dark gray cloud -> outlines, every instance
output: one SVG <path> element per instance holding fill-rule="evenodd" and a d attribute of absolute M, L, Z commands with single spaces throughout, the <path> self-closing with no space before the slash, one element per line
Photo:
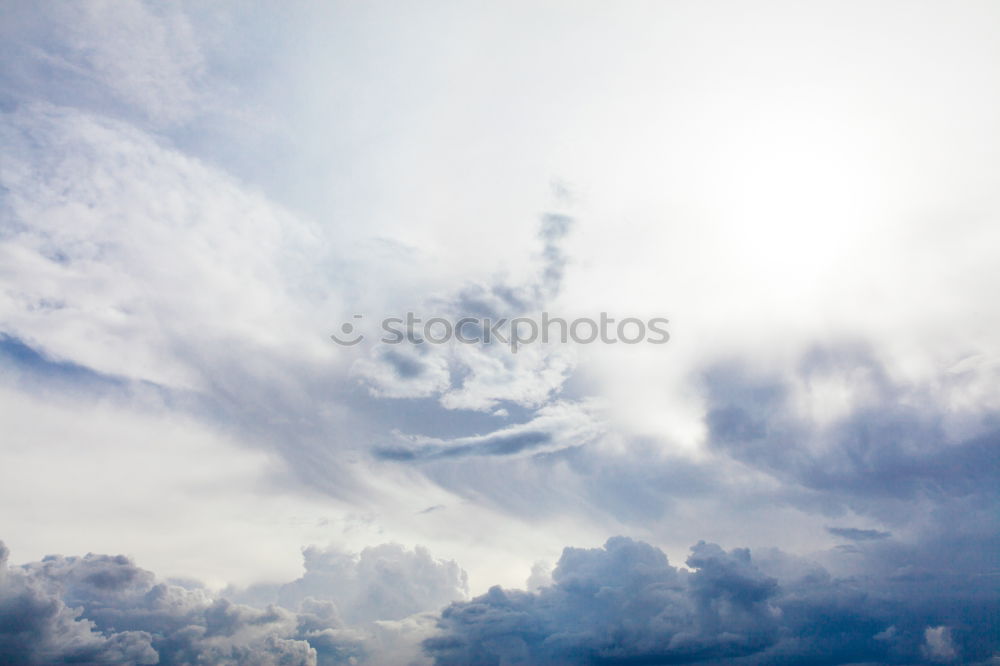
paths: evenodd
<path fill-rule="evenodd" d="M 905 548 L 873 550 L 863 555 L 874 561 L 867 574 L 838 578 L 819 565 L 772 549 L 758 563 L 747 549 L 726 550 L 703 541 L 692 547 L 686 570 L 671 566 L 662 551 L 644 543 L 616 536 L 599 549 L 566 549 L 553 574 L 553 584 L 534 593 L 496 588 L 470 601 L 455 603 L 442 613 L 438 635 L 425 640 L 424 647 L 439 666 L 458 664 L 730 664 L 791 663 L 800 664 L 977 662 L 989 660 L 1000 645 L 992 619 L 1000 609 L 995 581 L 989 591 L 975 589 L 976 577 L 966 572 L 956 587 L 954 573 L 943 569 L 904 579 L 881 572 L 905 561 Z"/>
<path fill-rule="evenodd" d="M 979 496 L 982 503 L 996 505 L 1000 496 L 996 479 L 1000 477 L 1000 459 L 996 454 L 1000 436 L 996 415 L 975 411 L 964 415 L 939 405 L 939 397 L 929 387 L 895 383 L 870 351 L 854 346 L 817 349 L 805 356 L 795 377 L 781 377 L 753 374 L 739 364 L 721 365 L 705 373 L 709 407 L 706 419 L 711 446 L 717 451 L 783 480 L 787 487 L 807 491 L 810 501 L 820 500 L 829 507 L 842 507 L 890 520 L 907 519 L 914 501 L 948 503 L 959 497 Z M 856 388 L 862 384 L 864 398 L 844 416 L 821 426 L 800 415 L 794 407 L 795 382 L 806 385 L 832 377 L 849 380 Z"/>
<path fill-rule="evenodd" d="M 708 450 L 701 460 L 665 452 L 663 442 L 633 439 L 624 443 L 627 453 L 603 446 L 587 446 L 582 437 L 562 437 L 557 429 L 527 428 L 553 434 L 553 442 L 523 448 L 519 455 L 490 455 L 463 438 L 378 447 L 383 458 L 418 463 L 428 477 L 452 491 L 511 514 L 556 519 L 617 520 L 615 531 L 650 530 L 668 543 L 702 537 L 688 525 L 692 505 L 723 513 L 729 530 L 778 515 L 799 517 L 794 529 L 806 530 L 815 548 L 825 545 L 824 533 L 853 542 L 885 541 L 894 536 L 935 540 L 939 544 L 969 539 L 979 543 L 961 554 L 961 559 L 984 558 L 986 538 L 1000 532 L 1000 507 L 997 415 L 973 410 L 964 415 L 942 405 L 933 387 L 894 382 L 871 352 L 854 344 L 813 350 L 790 375 L 754 372 L 737 363 L 715 366 L 706 375 Z M 800 412 L 801 387 L 842 376 L 859 398 L 834 417 L 818 423 Z M 738 541 L 758 547 L 774 543 L 747 530 Z M 936 555 L 931 568 L 948 566 Z M 720 539 L 721 526 L 710 535 Z"/>
<path fill-rule="evenodd" d="M 68 606 L 60 596 L 49 591 L 42 581 L 16 570 L 8 570 L 8 549 L 0 541 L 0 662 L 8 664 L 45 664 L 68 663 L 115 664 L 157 664 L 157 654 L 152 645 L 152 635 L 143 631 L 120 631 L 104 633 L 90 620 L 81 618 L 77 610 Z"/>
<path fill-rule="evenodd" d="M 7 550 L 0 542 L 0 662 L 12 664 L 213 664 L 304 665 L 352 663 L 381 663 L 371 648 L 382 649 L 393 640 L 391 623 L 374 634 L 373 622 L 399 620 L 426 611 L 434 611 L 467 594 L 465 574 L 454 562 L 437 561 L 424 549 L 407 550 L 393 543 L 367 549 L 357 555 L 312 547 L 304 550 L 306 574 L 287 585 L 263 585 L 247 590 L 229 590 L 219 597 L 198 585 L 163 582 L 125 557 L 89 554 L 82 557 L 48 556 L 41 561 L 18 566 L 7 565 Z"/>
<path fill-rule="evenodd" d="M 0 654 L 8 664 L 86 663 L 91 664 L 276 664 L 303 665 L 347 663 L 350 657 L 362 655 L 361 640 L 343 627 L 335 614 L 309 606 L 296 613 L 274 605 L 261 609 L 214 598 L 207 590 L 156 581 L 152 573 L 142 569 L 124 556 L 89 555 L 82 557 L 49 556 L 40 562 L 7 569 L 0 584 Z"/>
<path fill-rule="evenodd" d="M 964 530 L 930 534 L 911 544 L 887 537 L 859 542 L 849 551 L 831 550 L 810 560 L 771 548 L 754 551 L 701 542 L 692 547 L 685 568 L 674 567 L 657 547 L 625 537 L 613 537 L 601 549 L 566 548 L 550 578 L 535 592 L 494 588 L 474 600 L 454 602 L 438 614 L 436 633 L 421 628 L 428 611 L 464 594 L 465 576 L 457 564 L 435 560 L 424 550 L 385 545 L 354 555 L 333 550 L 305 549 L 305 575 L 286 585 L 266 585 L 214 595 L 197 584 L 164 583 L 123 556 L 48 557 L 28 565 L 8 566 L 6 549 L 0 545 L 0 658 L 11 664 L 107 663 L 136 664 L 268 664 L 409 663 L 420 655 L 405 652 L 423 635 L 423 650 L 438 664 L 707 664 L 986 663 L 1000 648 L 994 620 L 1000 612 L 1000 585 L 990 553 L 997 552 L 997 537 L 970 534 Z M 399 631 L 409 625 L 410 637 L 401 642 Z"/>
<path fill-rule="evenodd" d="M 890 532 L 871 529 L 850 528 L 842 527 L 827 527 L 826 531 L 833 535 L 854 541 L 862 541 L 882 539 L 892 537 Z"/>

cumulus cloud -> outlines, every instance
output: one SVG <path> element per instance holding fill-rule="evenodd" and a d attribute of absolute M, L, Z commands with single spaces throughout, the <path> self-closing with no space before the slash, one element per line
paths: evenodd
<path fill-rule="evenodd" d="M 7 548 L 0 543 L 0 655 L 6 663 L 29 664 L 83 663 L 104 664 L 252 664 L 261 666 L 372 663 L 376 664 L 420 662 L 419 652 L 412 647 L 431 630 L 430 613 L 467 594 L 465 573 L 455 563 L 436 560 L 422 547 L 411 551 L 392 544 L 369 548 L 358 554 L 311 548 L 304 550 L 306 574 L 293 583 L 215 594 L 195 583 L 161 581 L 126 557 L 89 554 L 82 557 L 48 556 L 40 561 L 17 566 L 9 565 Z M 233 601 L 241 597 L 251 604 Z"/>
<path fill-rule="evenodd" d="M 483 663 L 611 663 L 646 658 L 647 663 L 730 657 L 756 652 L 772 641 L 774 622 L 768 602 L 777 584 L 753 568 L 745 551 L 724 552 L 715 545 L 698 544 L 688 564 L 699 568 L 693 575 L 669 565 L 663 552 L 647 544 L 620 537 L 609 540 L 601 550 L 567 548 L 552 575 L 553 585 L 531 593 L 492 588 L 490 592 L 469 602 L 451 605 L 441 616 L 442 635 L 427 640 L 424 647 L 442 664 Z"/>
<path fill-rule="evenodd" d="M 457 599 L 465 598 L 468 593 L 467 576 L 455 561 L 438 561 L 422 546 L 409 551 L 396 543 L 364 548 L 359 554 L 311 547 L 304 550 L 305 574 L 299 579 L 281 586 L 277 591 L 277 600 L 283 607 L 296 608 L 308 598 L 313 597 L 335 602 L 345 620 L 352 624 L 385 620 L 400 620 L 419 612 L 438 609 Z"/>
<path fill-rule="evenodd" d="M 835 577 L 818 564 L 772 550 L 758 563 L 747 549 L 726 550 L 702 541 L 692 547 L 684 569 L 671 566 L 663 553 L 652 545 L 617 536 L 598 549 L 566 548 L 553 574 L 551 585 L 530 593 L 493 587 L 487 594 L 452 605 L 441 614 L 438 634 L 424 641 L 424 647 L 438 665 L 481 663 L 533 664 L 804 663 L 919 663 L 925 659 L 947 661 L 961 657 L 966 662 L 988 659 L 999 646 L 990 630 L 990 616 L 1000 608 L 996 595 L 979 595 L 968 589 L 943 604 L 932 596 L 924 597 L 887 576 Z M 917 583 L 924 594 L 936 592 L 951 572 L 937 571 Z M 961 627 L 962 647 L 952 641 L 952 626 Z M 976 609 L 972 613 L 961 607 L 963 602 Z"/>
<path fill-rule="evenodd" d="M 939 662 L 949 662 L 954 660 L 957 655 L 956 651 L 952 643 L 949 628 L 944 626 L 939 626 L 935 627 L 928 627 L 925 631 L 925 642 L 922 648 L 922 652 L 925 657 L 932 661 Z"/>
<path fill-rule="evenodd" d="M 149 633 L 138 631 L 113 632 L 107 635 L 99 631 L 95 622 L 81 618 L 79 609 L 69 607 L 60 596 L 47 589 L 45 582 L 16 569 L 11 570 L 8 564 L 9 550 L 0 541 L 0 656 L 6 663 L 31 664 L 66 663 L 157 664 L 158 656 L 151 644 L 152 638 Z"/>
<path fill-rule="evenodd" d="M 214 593 L 193 582 L 162 581 L 124 556 L 47 557 L 37 562 L 10 566 L 6 547 L 0 545 L 0 654 L 8 663 L 181 664 L 424 664 L 559 664 L 956 663 L 986 662 L 1000 647 L 991 631 L 991 620 L 1000 610 L 996 586 L 962 562 L 953 570 L 915 567 L 929 543 L 907 546 L 888 539 L 862 544 L 856 552 L 827 551 L 828 565 L 770 548 L 755 554 L 744 548 L 726 549 L 703 541 L 692 546 L 684 568 L 672 566 L 660 548 L 630 538 L 614 536 L 600 548 L 566 548 L 550 577 L 541 564 L 533 568 L 530 591 L 493 589 L 466 602 L 466 575 L 456 564 L 433 559 L 426 550 L 387 544 L 355 554 L 313 547 L 305 550 L 305 575 L 292 582 Z M 853 572 L 838 575 L 836 558 L 853 562 Z"/>
<path fill-rule="evenodd" d="M 996 586 L 965 562 L 953 562 L 954 569 L 919 567 L 932 543 L 906 545 L 887 539 L 863 543 L 856 552 L 826 551 L 827 564 L 773 549 L 726 549 L 703 541 L 691 547 L 685 567 L 672 566 L 660 548 L 625 537 L 611 537 L 602 548 L 566 548 L 550 576 L 540 562 L 533 569 L 528 591 L 495 588 L 466 602 L 466 576 L 456 563 L 436 560 L 424 549 L 388 544 L 353 554 L 334 549 L 306 548 L 304 575 L 295 581 L 213 593 L 194 582 L 162 581 L 124 556 L 49 557 L 23 565 L 9 565 L 7 548 L 0 545 L 0 656 L 10 663 L 259 664 L 424 664 L 559 664 L 956 663 L 987 662 L 1000 647 L 991 631 L 991 620 L 1000 610 Z"/>
<path fill-rule="evenodd" d="M 7 635 L 3 648 L 14 663 L 139 663 L 288 664 L 315 665 L 322 650 L 325 663 L 338 663 L 360 652 L 361 639 L 345 631 L 334 615 L 312 606 L 297 614 L 273 605 L 262 610 L 216 598 L 205 589 L 157 581 L 152 573 L 140 568 L 124 556 L 89 555 L 82 557 L 48 556 L 43 561 L 10 568 L 4 587 L 5 597 L 17 599 L 19 606 L 1 623 L 0 636 Z"/>

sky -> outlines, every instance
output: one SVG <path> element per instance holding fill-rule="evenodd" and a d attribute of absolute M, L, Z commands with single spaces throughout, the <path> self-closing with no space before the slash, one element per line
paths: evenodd
<path fill-rule="evenodd" d="M 1000 138 L 1000 5 L 990 1 L 522 2 L 2 2 L 0 11 L 0 660 L 10 663 L 455 665 L 672 663 L 995 664 L 1000 657 Z M 380 342 L 382 319 L 409 314 L 446 321 L 527 318 L 668 320 L 666 342 L 409 343 Z M 352 347 L 330 335 L 363 335 Z"/>

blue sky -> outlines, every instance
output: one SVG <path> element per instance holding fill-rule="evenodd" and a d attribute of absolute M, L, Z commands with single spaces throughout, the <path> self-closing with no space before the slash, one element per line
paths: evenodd
<path fill-rule="evenodd" d="M 0 657 L 16 663 L 576 664 L 581 663 L 993 663 L 1000 656 L 998 550 L 1000 195 L 999 9 L 993 2 L 893 2 L 367 3 L 5 3 L 0 21 L 0 186 L 0 540 Z M 643 344 L 422 345 L 378 345 L 377 321 L 409 311 L 428 317 L 667 317 L 669 343 Z M 365 343 L 341 348 L 329 338 L 345 322 L 359 322 Z"/>

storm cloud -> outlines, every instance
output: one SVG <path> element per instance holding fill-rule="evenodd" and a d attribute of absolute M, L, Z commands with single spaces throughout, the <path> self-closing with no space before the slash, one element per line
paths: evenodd
<path fill-rule="evenodd" d="M 863 575 L 837 577 L 815 563 L 771 550 L 758 562 L 747 549 L 726 550 L 703 541 L 692 547 L 684 569 L 672 566 L 659 548 L 618 536 L 597 549 L 567 548 L 553 573 L 551 585 L 533 593 L 494 587 L 487 594 L 449 606 L 441 615 L 438 635 L 424 641 L 424 647 L 440 666 L 464 664 L 696 664 L 765 663 L 828 664 L 859 663 L 987 663 L 1000 645 L 993 619 L 1000 610 L 995 581 L 986 589 L 976 589 L 987 580 L 979 573 L 936 570 L 908 580 L 871 571 Z M 960 587 L 945 592 L 958 578 Z M 885 557 L 887 553 L 869 553 L 872 558 Z M 902 566 L 902 560 L 882 564 Z"/>

